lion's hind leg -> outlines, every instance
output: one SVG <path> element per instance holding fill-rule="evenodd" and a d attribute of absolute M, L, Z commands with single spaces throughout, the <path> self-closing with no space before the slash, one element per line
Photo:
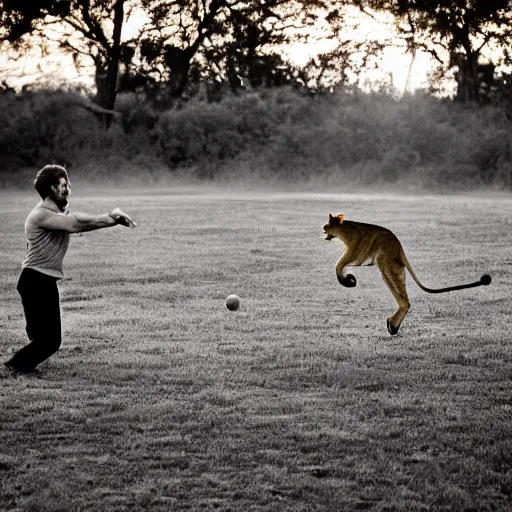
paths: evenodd
<path fill-rule="evenodd" d="M 394 261 L 391 263 L 387 262 L 379 263 L 379 267 L 384 281 L 397 301 L 398 307 L 391 316 L 387 318 L 387 326 L 388 332 L 392 335 L 396 335 L 398 332 L 402 322 L 410 308 L 410 305 L 406 289 L 405 276 L 405 267 L 401 264 Z"/>

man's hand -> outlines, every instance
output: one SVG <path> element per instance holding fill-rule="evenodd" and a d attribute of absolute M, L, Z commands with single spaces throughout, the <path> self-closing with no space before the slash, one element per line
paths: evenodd
<path fill-rule="evenodd" d="M 122 211 L 118 208 L 116 208 L 111 212 L 110 211 L 109 216 L 113 218 L 115 220 L 116 224 L 120 224 L 124 226 L 134 228 L 136 227 L 136 223 L 133 221 L 131 217 Z"/>

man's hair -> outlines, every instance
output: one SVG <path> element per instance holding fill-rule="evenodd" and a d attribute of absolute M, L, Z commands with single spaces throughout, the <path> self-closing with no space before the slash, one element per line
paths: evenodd
<path fill-rule="evenodd" d="M 58 184 L 60 178 L 64 177 L 69 182 L 68 174 L 65 168 L 59 165 L 50 164 L 43 167 L 37 174 L 34 183 L 36 189 L 43 200 L 50 194 L 51 186 Z"/>

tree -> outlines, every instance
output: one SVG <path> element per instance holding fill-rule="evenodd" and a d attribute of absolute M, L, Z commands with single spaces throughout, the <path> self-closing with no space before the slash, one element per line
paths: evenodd
<path fill-rule="evenodd" d="M 125 6 L 131 4 L 130 0 L 32 0 L 28 2 L 21 2 L 17 0 L 0 0 L 0 13 L 2 24 L 0 39 L 22 48 L 25 44 L 30 44 L 33 38 L 38 37 L 42 44 L 47 49 L 53 45 L 66 52 L 71 53 L 77 66 L 82 65 L 84 57 L 93 61 L 95 69 L 95 82 L 97 90 L 96 101 L 103 108 L 111 111 L 114 107 L 117 89 L 119 66 L 123 58 L 132 53 L 130 44 L 122 42 L 121 38 L 123 25 L 125 20 Z M 108 115 L 104 118 L 108 127 L 111 122 L 112 116 Z"/>
<path fill-rule="evenodd" d="M 509 0 L 354 0 L 363 12 L 368 12 L 368 8 L 390 12 L 395 16 L 397 31 L 406 41 L 410 51 L 421 49 L 431 54 L 439 64 L 443 71 L 457 67 L 457 100 L 468 101 L 480 102 L 482 95 L 481 87 L 484 68 L 479 67 L 485 64 L 482 58 L 487 50 L 487 64 L 499 64 L 501 56 L 511 47 L 512 35 L 512 10 Z"/>
<path fill-rule="evenodd" d="M 364 38 L 359 36 L 361 25 L 361 14 L 355 10 L 352 3 L 348 0 L 332 2 L 331 9 L 325 15 L 321 40 L 330 42 L 330 49 L 312 56 L 303 68 L 303 74 L 308 85 L 314 90 L 332 90 L 339 87 L 358 86 L 364 72 L 379 67 L 381 56 L 384 49 L 389 42 L 389 37 L 378 34 Z"/>
<path fill-rule="evenodd" d="M 0 41 L 6 41 L 13 44 L 19 43 L 22 37 L 33 32 L 37 22 L 42 20 L 48 15 L 60 17 L 64 17 L 70 14 L 70 7 L 69 2 L 65 2 L 61 0 L 34 0 L 30 2 L 21 2 L 18 0 L 0 0 Z"/>
<path fill-rule="evenodd" d="M 142 38 L 140 49 L 141 65 L 134 73 L 149 75 L 157 81 L 166 83 L 171 96 L 177 98 L 182 96 L 189 85 L 191 76 L 203 77 L 228 83 L 234 88 L 245 83 L 256 86 L 263 81 L 273 80 L 280 81 L 294 74 L 291 67 L 287 68 L 278 54 L 292 38 L 292 30 L 302 28 L 315 23 L 315 10 L 324 9 L 330 3 L 326 0 L 141 0 L 150 19 Z"/>

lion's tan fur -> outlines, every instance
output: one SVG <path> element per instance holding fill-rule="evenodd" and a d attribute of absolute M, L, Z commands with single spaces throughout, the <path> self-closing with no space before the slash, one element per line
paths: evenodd
<path fill-rule="evenodd" d="M 337 237 L 345 244 L 346 248 L 336 263 L 336 275 L 339 281 L 343 286 L 352 287 L 356 285 L 356 278 L 351 274 L 346 273 L 346 266 L 377 265 L 382 275 L 384 281 L 397 301 L 398 307 L 387 320 L 388 331 L 393 335 L 397 333 L 404 318 L 409 310 L 410 306 L 406 288 L 405 275 L 406 268 L 420 288 L 429 293 L 439 293 L 490 284 L 491 279 L 488 275 L 482 276 L 480 281 L 472 283 L 436 289 L 427 288 L 419 280 L 408 262 L 401 244 L 397 237 L 389 230 L 377 225 L 355 222 L 346 220 L 343 214 L 333 215 L 329 213 L 329 222 L 323 226 L 327 241 Z"/>

